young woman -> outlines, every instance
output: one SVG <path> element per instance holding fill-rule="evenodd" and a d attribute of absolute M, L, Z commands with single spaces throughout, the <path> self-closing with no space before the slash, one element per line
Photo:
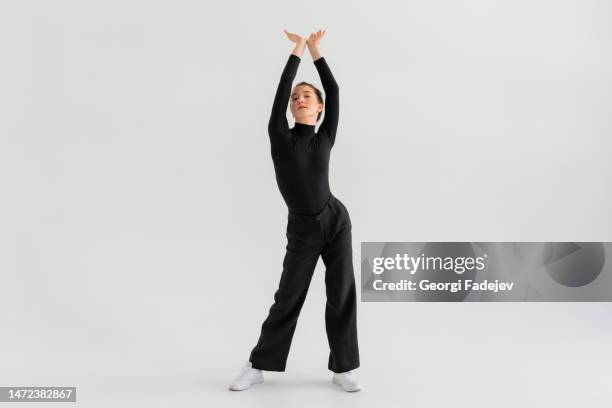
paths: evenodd
<path fill-rule="evenodd" d="M 351 371 L 360 366 L 356 322 L 356 292 L 352 258 L 351 223 L 347 209 L 330 191 L 328 177 L 330 153 L 335 141 L 339 110 L 339 88 L 325 60 L 319 52 L 319 44 L 327 31 L 320 30 L 305 39 L 296 34 L 284 32 L 295 45 L 282 73 L 273 104 L 268 129 L 277 183 L 288 208 L 287 243 L 280 282 L 267 318 L 263 323 L 259 339 L 243 369 L 230 386 L 230 390 L 244 390 L 254 383 L 263 382 L 262 371 L 285 371 L 286 362 L 299 314 L 305 299 L 318 258 L 321 256 L 326 267 L 325 278 L 327 300 L 325 315 L 326 329 L 330 350 L 328 368 L 334 372 L 332 381 L 347 391 L 359 391 L 361 386 Z M 320 77 L 326 96 L 324 104 L 320 91 L 310 83 L 300 82 L 292 91 L 292 86 L 303 52 L 307 46 Z M 285 111 L 290 100 L 291 113 L 295 119 L 295 127 L 289 128 Z M 315 126 L 324 108 L 324 119 L 316 133 Z"/>

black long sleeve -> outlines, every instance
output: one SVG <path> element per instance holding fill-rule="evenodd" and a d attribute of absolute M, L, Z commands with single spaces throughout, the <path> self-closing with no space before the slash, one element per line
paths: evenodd
<path fill-rule="evenodd" d="M 292 83 L 296 75 L 301 59 L 297 56 L 293 54 L 290 54 L 280 79 L 275 96 L 268 125 L 268 132 L 270 137 L 272 138 L 288 134 L 289 129 L 286 114 L 292 87 Z"/>
<path fill-rule="evenodd" d="M 338 121 L 338 86 L 325 60 L 321 57 L 314 62 L 320 76 L 325 93 L 325 105 L 324 120 L 316 133 L 315 126 L 296 122 L 294 128 L 289 128 L 286 114 L 293 83 L 301 59 L 294 54 L 290 54 L 282 73 L 275 96 L 268 125 L 271 147 L 271 152 L 278 186 L 290 212 L 307 215 L 315 214 L 321 211 L 331 196 L 328 173 L 331 150 L 335 140 Z"/>
<path fill-rule="evenodd" d="M 325 107 L 324 118 L 319 130 L 320 133 L 323 129 L 330 140 L 333 147 L 335 140 L 339 116 L 339 87 L 324 57 L 321 57 L 313 62 L 319 74 L 325 93 Z"/>

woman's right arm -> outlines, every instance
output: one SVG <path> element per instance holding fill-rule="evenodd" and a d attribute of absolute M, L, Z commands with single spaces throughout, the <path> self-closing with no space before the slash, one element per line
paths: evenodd
<path fill-rule="evenodd" d="M 287 134 L 289 129 L 286 113 L 292 88 L 292 84 L 297 72 L 298 67 L 306 45 L 306 40 L 294 34 L 285 32 L 291 41 L 295 42 L 295 47 L 288 59 L 281 75 L 280 81 L 276 92 L 268 125 L 268 132 L 270 137 Z"/>

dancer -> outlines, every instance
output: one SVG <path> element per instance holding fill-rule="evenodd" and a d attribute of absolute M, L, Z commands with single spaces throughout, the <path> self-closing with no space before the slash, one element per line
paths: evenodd
<path fill-rule="evenodd" d="M 280 282 L 268 315 L 262 326 L 259 340 L 251 352 L 249 359 L 229 388 L 233 390 L 243 390 L 263 380 L 263 371 L 285 371 L 286 362 L 299 314 L 305 299 L 318 258 L 321 256 L 326 267 L 325 275 L 326 295 L 325 325 L 330 349 L 328 367 L 333 373 L 332 381 L 346 391 L 357 391 L 362 388 L 352 370 L 360 366 L 356 322 L 356 293 L 352 254 L 351 222 L 346 206 L 330 192 L 328 176 L 330 153 L 335 141 L 339 114 L 339 88 L 325 60 L 319 52 L 319 44 L 327 31 L 321 30 L 311 34 L 307 39 L 285 30 L 285 34 L 295 45 L 285 65 L 276 93 L 268 126 L 272 155 L 278 187 L 288 208 L 287 243 Z M 319 89 L 306 82 L 300 82 L 292 91 L 292 86 L 303 52 L 307 46 L 320 77 L 326 97 L 325 104 Z M 286 112 L 288 102 L 296 124 L 289 129 Z M 324 119 L 315 133 L 315 126 L 324 110 Z"/>

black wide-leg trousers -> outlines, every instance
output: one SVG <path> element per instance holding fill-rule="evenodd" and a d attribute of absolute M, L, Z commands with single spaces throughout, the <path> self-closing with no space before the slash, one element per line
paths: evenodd
<path fill-rule="evenodd" d="M 347 210 L 340 200 L 331 195 L 323 210 L 318 215 L 306 216 L 289 213 L 286 236 L 288 240 L 280 282 L 267 318 L 262 325 L 260 337 L 249 358 L 253 368 L 270 371 L 285 371 L 286 363 L 297 321 L 307 293 L 319 255 L 326 266 L 325 277 L 327 299 L 325 313 L 325 324 L 330 351 L 328 365 L 329 370 L 337 373 L 346 372 L 360 366 L 358 346 L 356 320 L 356 292 L 352 254 L 351 221 Z"/>

